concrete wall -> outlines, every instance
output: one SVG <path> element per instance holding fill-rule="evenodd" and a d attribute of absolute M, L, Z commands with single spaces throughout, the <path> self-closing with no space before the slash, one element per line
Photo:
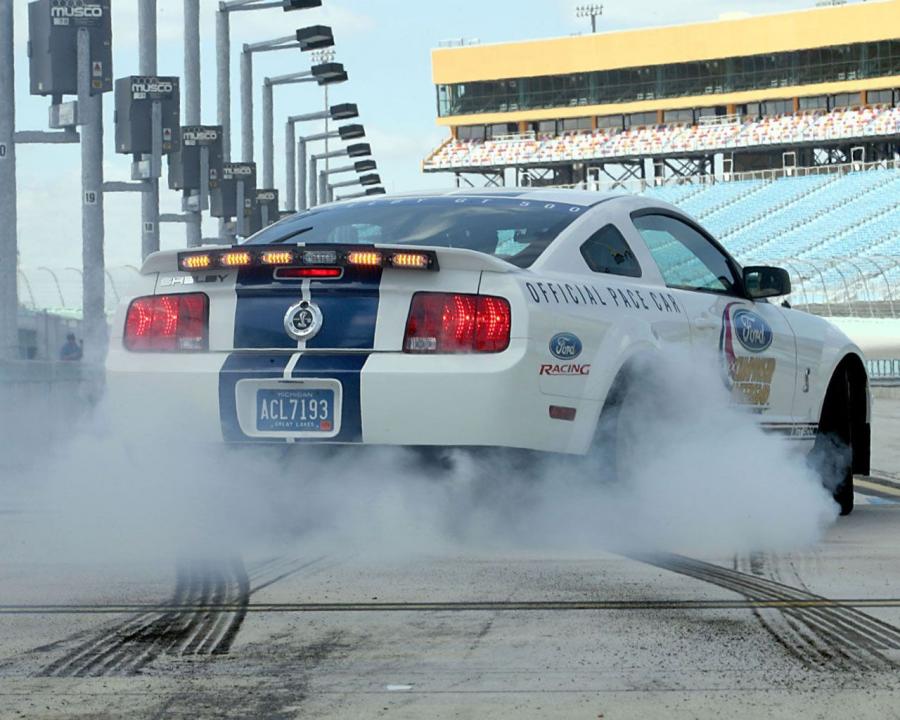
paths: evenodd
<path fill-rule="evenodd" d="M 839 328 L 861 348 L 869 359 L 900 359 L 900 319 L 882 318 L 868 318 L 828 317 L 827 319 Z"/>

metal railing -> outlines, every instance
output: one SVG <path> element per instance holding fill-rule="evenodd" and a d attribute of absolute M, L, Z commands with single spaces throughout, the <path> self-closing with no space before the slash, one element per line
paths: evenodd
<path fill-rule="evenodd" d="M 54 268 L 42 266 L 35 268 L 22 268 L 18 269 L 19 296 L 21 304 L 25 309 L 37 312 L 47 311 L 70 316 L 80 317 L 83 297 L 82 281 L 82 270 L 72 267 Z M 141 276 L 138 268 L 131 265 L 109 267 L 105 270 L 106 290 L 105 294 L 107 315 L 114 312 L 122 298 L 130 295 L 130 285 Z"/>
<path fill-rule="evenodd" d="M 826 259 L 775 258 L 765 260 L 769 264 L 783 267 L 790 272 L 793 288 L 790 300 L 794 306 L 821 315 L 837 317 L 878 318 L 900 318 L 900 256 L 867 255 L 862 254 L 854 257 L 838 257 Z"/>
<path fill-rule="evenodd" d="M 867 361 L 867 368 L 870 379 L 874 384 L 880 384 L 887 383 L 891 384 L 896 383 L 900 384 L 900 359 L 890 359 L 886 360 L 880 359 Z"/>

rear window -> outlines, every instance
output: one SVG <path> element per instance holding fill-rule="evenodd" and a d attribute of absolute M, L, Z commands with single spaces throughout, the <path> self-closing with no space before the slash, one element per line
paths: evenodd
<path fill-rule="evenodd" d="M 470 249 L 501 258 L 520 267 L 529 267 L 559 234 L 587 209 L 576 205 L 512 198 L 444 196 L 436 197 L 368 200 L 313 209 L 287 218 L 248 238 L 245 244 L 261 245 L 287 243 L 322 244 L 392 244 Z"/>

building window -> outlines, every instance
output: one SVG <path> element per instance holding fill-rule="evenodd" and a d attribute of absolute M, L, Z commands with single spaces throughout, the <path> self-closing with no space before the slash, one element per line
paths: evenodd
<path fill-rule="evenodd" d="M 891 105 L 894 103 L 893 90 L 878 90 L 876 91 L 869 91 L 867 94 L 867 103 L 871 105 Z"/>
<path fill-rule="evenodd" d="M 677 110 L 666 111 L 664 114 L 664 119 L 665 123 L 670 124 L 682 123 L 683 124 L 692 124 L 694 119 L 693 116 L 693 111 L 689 109 L 683 109 Z"/>
<path fill-rule="evenodd" d="M 860 104 L 860 93 L 842 93 L 831 96 L 830 108 L 843 108 L 852 107 Z"/>
<path fill-rule="evenodd" d="M 821 110 L 826 110 L 828 107 L 828 98 L 823 95 L 818 96 L 804 97 L 799 98 L 799 108 L 802 112 Z"/>
<path fill-rule="evenodd" d="M 475 140 L 482 141 L 485 139 L 485 125 L 477 125 L 475 126 L 461 126 L 457 128 L 457 136 L 460 141 L 471 141 Z"/>
<path fill-rule="evenodd" d="M 559 75 L 472 82 L 437 86 L 438 113 L 444 116 L 549 108 L 574 107 L 767 89 L 894 76 L 900 74 L 900 39 L 896 39 L 731 58 Z"/>
<path fill-rule="evenodd" d="M 789 100 L 771 100 L 761 104 L 761 116 L 777 116 L 781 115 L 792 114 L 794 110 L 793 101 Z"/>
<path fill-rule="evenodd" d="M 613 128 L 614 129 L 622 129 L 624 125 L 624 119 L 622 115 L 612 115 L 610 116 L 602 116 L 597 118 L 597 127 L 601 129 Z"/>
<path fill-rule="evenodd" d="M 631 127 L 652 126 L 658 124 L 658 115 L 654 110 L 653 112 L 637 113 L 625 116 L 625 123 L 626 127 Z"/>
<path fill-rule="evenodd" d="M 492 125 L 486 126 L 486 138 L 489 140 L 497 137 L 510 135 L 518 133 L 518 125 L 515 123 L 501 123 Z"/>
<path fill-rule="evenodd" d="M 587 117 L 582 118 L 575 118 L 565 119 L 560 122 L 562 132 L 574 132 L 593 129 L 592 128 L 591 118 Z"/>

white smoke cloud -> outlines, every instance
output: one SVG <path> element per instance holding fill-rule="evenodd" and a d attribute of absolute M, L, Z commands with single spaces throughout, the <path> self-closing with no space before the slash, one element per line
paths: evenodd
<path fill-rule="evenodd" d="M 102 409 L 90 420 L 50 433 L 46 405 L 37 401 L 4 408 L 0 429 L 4 438 L 18 430 L 17 453 L 5 453 L 0 472 L 7 503 L 41 515 L 17 538 L 16 551 L 29 558 L 169 558 L 185 552 L 306 552 L 309 548 L 380 553 L 526 550 L 564 553 L 673 551 L 711 556 L 756 550 L 787 550 L 814 544 L 837 515 L 837 507 L 803 457 L 794 454 L 787 442 L 764 434 L 750 414 L 731 406 L 714 370 L 704 375 L 667 366 L 662 373 L 645 368 L 632 396 L 629 447 L 634 461 L 625 478 L 610 472 L 610 448 L 601 447 L 587 458 L 525 455 L 508 451 L 449 451 L 427 459 L 416 451 L 386 448 L 285 446 L 244 448 L 194 445 L 189 437 L 175 437 L 161 421 L 154 433 L 131 434 L 128 425 L 107 426 Z M 144 418 L 155 409 L 165 419 L 165 408 L 134 408 Z"/>

